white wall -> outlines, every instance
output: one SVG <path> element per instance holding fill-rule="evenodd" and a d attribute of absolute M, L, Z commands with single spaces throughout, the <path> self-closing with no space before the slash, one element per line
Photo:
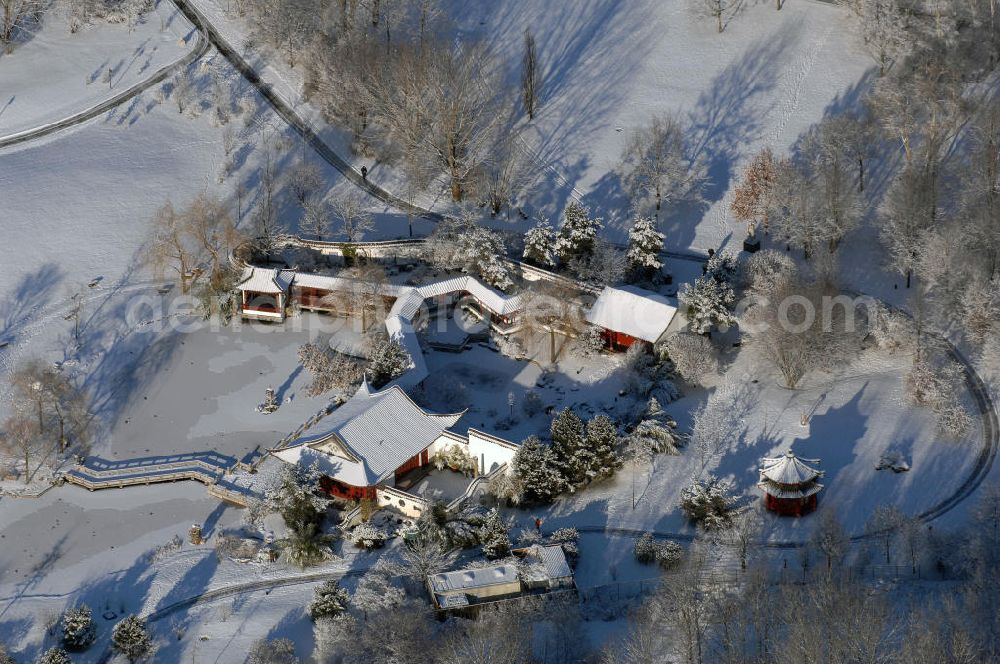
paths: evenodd
<path fill-rule="evenodd" d="M 509 464 L 517 448 L 515 444 L 507 441 L 469 428 L 467 437 L 461 437 L 454 434 L 444 434 L 434 441 L 428 449 L 430 457 L 452 446 L 456 445 L 462 448 L 476 460 L 479 475 L 487 474 L 500 465 Z"/>
<path fill-rule="evenodd" d="M 468 433 L 469 447 L 469 452 L 478 462 L 481 474 L 489 473 L 498 466 L 510 463 L 517 449 L 516 445 L 502 439 L 484 434 L 473 429 L 469 429 Z"/>
<path fill-rule="evenodd" d="M 429 503 L 423 499 L 398 490 L 394 490 L 387 488 L 379 487 L 376 491 L 376 497 L 379 508 L 391 507 L 405 515 L 412 518 L 419 518 L 422 512 L 429 508 Z"/>

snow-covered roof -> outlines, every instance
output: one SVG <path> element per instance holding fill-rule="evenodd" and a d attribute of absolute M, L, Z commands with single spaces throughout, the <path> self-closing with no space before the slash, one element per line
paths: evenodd
<path fill-rule="evenodd" d="M 333 478 L 354 486 L 373 486 L 383 480 L 406 461 L 425 449 L 447 429 L 454 425 L 464 413 L 441 415 L 426 412 L 410 399 L 398 385 L 373 393 L 365 382 L 353 397 L 317 425 L 318 432 L 302 437 L 292 446 L 274 453 L 280 458 L 290 463 L 318 463 L 321 471 Z"/>
<path fill-rule="evenodd" d="M 294 271 L 271 268 L 251 267 L 245 267 L 238 285 L 238 290 L 259 293 L 277 294 L 286 292 L 296 274 Z"/>
<path fill-rule="evenodd" d="M 294 275 L 294 285 L 299 287 L 314 288 L 320 290 L 345 292 L 353 290 L 360 282 L 358 280 L 345 277 L 299 272 Z M 379 290 L 384 296 L 398 297 L 413 290 L 413 288 L 387 282 L 380 285 Z"/>
<path fill-rule="evenodd" d="M 445 593 L 460 592 L 497 585 L 502 585 L 519 582 L 518 570 L 513 564 L 501 564 L 495 566 L 438 573 L 429 576 L 432 589 L 434 593 Z"/>
<path fill-rule="evenodd" d="M 767 479 L 775 483 L 787 486 L 792 486 L 812 482 L 818 478 L 823 476 L 823 472 L 809 465 L 819 463 L 819 459 L 800 459 L 792 451 L 788 451 L 785 455 L 774 458 L 764 458 L 760 470 L 761 480 Z"/>
<path fill-rule="evenodd" d="M 395 384 L 408 387 L 414 387 L 429 375 L 422 349 L 415 331 L 410 321 L 398 315 L 390 315 L 385 322 L 385 326 L 390 338 L 398 342 L 411 357 L 411 367 L 392 382 Z"/>
<path fill-rule="evenodd" d="M 491 288 L 470 275 L 462 275 L 419 287 L 418 290 L 423 299 L 458 292 L 468 292 L 483 305 L 495 313 L 506 316 L 518 311 L 521 307 L 521 297 L 517 295 L 506 295 Z"/>
<path fill-rule="evenodd" d="M 566 559 L 565 554 L 561 546 L 557 544 L 545 545 L 535 544 L 523 550 L 526 560 L 536 564 L 534 572 L 544 574 L 545 579 L 556 580 L 572 576 L 572 572 Z"/>
<path fill-rule="evenodd" d="M 763 481 L 758 483 L 758 488 L 775 498 L 792 499 L 798 499 L 805 498 L 818 493 L 824 488 L 824 484 L 812 483 L 806 486 L 799 488 L 788 488 L 780 486 L 770 482 Z"/>
<path fill-rule="evenodd" d="M 662 336 L 677 312 L 676 302 L 672 299 L 656 293 L 630 285 L 616 287 L 605 287 L 586 316 L 587 321 L 596 326 L 606 329 L 627 334 L 635 338 L 654 343 Z"/>

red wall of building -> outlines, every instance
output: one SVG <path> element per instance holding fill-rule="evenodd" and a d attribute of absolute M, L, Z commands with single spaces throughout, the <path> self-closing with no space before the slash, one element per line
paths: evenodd
<path fill-rule="evenodd" d="M 765 505 L 768 510 L 784 516 L 801 516 L 814 511 L 817 505 L 817 497 L 815 494 L 805 499 L 784 499 L 765 494 Z"/>
<path fill-rule="evenodd" d="M 376 496 L 376 487 L 357 487 L 340 482 L 329 477 L 324 476 L 320 480 L 320 486 L 323 491 L 332 496 L 348 500 L 354 500 L 359 501 L 365 499 L 375 500 Z"/>
<path fill-rule="evenodd" d="M 637 340 L 636 338 L 624 333 L 606 329 L 601 333 L 607 346 L 613 350 L 626 350 L 632 346 Z"/>

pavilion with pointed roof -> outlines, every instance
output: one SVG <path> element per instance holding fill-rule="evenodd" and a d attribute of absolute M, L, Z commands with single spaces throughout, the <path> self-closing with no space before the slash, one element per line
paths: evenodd
<path fill-rule="evenodd" d="M 759 470 L 760 478 L 757 485 L 765 495 L 765 505 L 767 509 L 781 515 L 801 516 L 815 510 L 817 503 L 817 495 L 824 487 L 816 481 L 825 474 L 813 466 L 819 463 L 820 459 L 806 459 L 798 457 L 790 450 L 780 457 L 762 459 L 762 466 Z"/>

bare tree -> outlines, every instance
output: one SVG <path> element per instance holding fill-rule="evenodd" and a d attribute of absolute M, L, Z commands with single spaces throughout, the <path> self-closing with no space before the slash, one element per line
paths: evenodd
<path fill-rule="evenodd" d="M 936 218 L 934 196 L 930 190 L 933 186 L 927 170 L 911 165 L 899 173 L 891 185 L 879 212 L 879 218 L 881 223 L 880 238 L 888 253 L 888 264 L 898 272 L 906 277 L 906 287 L 910 287 L 913 274 L 918 258 Z"/>
<path fill-rule="evenodd" d="M 482 165 L 482 185 L 491 216 L 495 216 L 506 207 L 509 211 L 515 195 L 523 183 L 524 175 L 524 166 L 520 152 L 515 143 L 515 135 L 512 131 L 501 133 L 489 156 Z"/>
<path fill-rule="evenodd" d="M 330 227 L 331 205 L 325 201 L 319 200 L 307 200 L 303 208 L 303 218 L 302 223 L 304 228 L 309 231 L 320 241 L 329 231 Z"/>
<path fill-rule="evenodd" d="M 206 263 L 211 283 L 217 283 L 228 268 L 230 254 L 243 239 L 226 207 L 221 200 L 200 194 L 193 200 L 184 213 L 187 229 L 202 260 Z"/>
<path fill-rule="evenodd" d="M 740 8 L 742 4 L 742 0 L 696 0 L 700 11 L 709 17 L 716 19 L 717 32 L 721 34 L 731 18 Z"/>
<path fill-rule="evenodd" d="M 653 117 L 649 124 L 635 131 L 630 138 L 622 157 L 622 162 L 626 180 L 635 201 L 651 196 L 655 202 L 655 208 L 658 212 L 663 204 L 700 196 L 701 189 L 707 178 L 707 168 L 703 159 L 689 155 L 686 149 L 682 124 L 678 117 L 670 114 L 664 114 Z"/>
<path fill-rule="evenodd" d="M 862 31 L 864 41 L 879 65 L 880 75 L 884 75 L 893 61 L 900 55 L 906 40 L 905 18 L 898 0 L 863 0 L 861 14 Z"/>
<path fill-rule="evenodd" d="M 459 47 L 435 46 L 433 54 L 413 50 L 401 49 L 398 57 L 378 68 L 363 88 L 367 105 L 398 149 L 404 160 L 418 164 L 430 162 L 444 168 L 449 178 L 452 199 L 462 201 L 469 178 L 486 157 L 495 137 L 495 131 L 501 118 L 499 101 L 505 89 L 497 80 L 491 54 L 480 44 L 472 43 Z"/>
<path fill-rule="evenodd" d="M 758 511 L 752 508 L 748 508 L 734 515 L 731 520 L 729 526 L 722 531 L 723 540 L 735 549 L 741 565 L 741 569 L 746 570 L 749 557 L 753 549 L 758 543 L 758 539 L 763 528 L 763 521 Z"/>
<path fill-rule="evenodd" d="M 373 218 L 363 198 L 352 193 L 332 198 L 330 205 L 335 216 L 340 219 L 343 233 L 350 242 L 359 242 L 366 233 L 374 227 Z"/>
<path fill-rule="evenodd" d="M 829 369 L 849 360 L 860 351 L 860 331 L 854 322 L 854 301 L 840 293 L 833 287 L 820 282 L 808 283 L 793 280 L 768 299 L 756 304 L 745 312 L 745 322 L 760 327 L 753 335 L 753 342 L 780 373 L 789 389 L 795 389 L 810 370 Z"/>
<path fill-rule="evenodd" d="M 899 509 L 893 506 L 882 505 L 876 508 L 870 517 L 867 524 L 867 532 L 874 536 L 884 549 L 885 561 L 887 565 L 891 563 L 891 546 L 899 534 L 907 518 Z"/>
<path fill-rule="evenodd" d="M 42 17 L 50 3 L 43 0 L 0 0 L 0 44 L 4 45 L 5 53 L 9 54 L 13 51 L 15 43 L 39 25 Z"/>
<path fill-rule="evenodd" d="M 733 215 L 739 220 L 748 225 L 748 235 L 754 235 L 757 220 L 760 219 L 766 233 L 770 227 L 768 214 L 775 185 L 776 166 L 773 154 L 769 148 L 763 148 L 744 169 L 740 184 L 735 188 L 731 208 Z"/>
<path fill-rule="evenodd" d="M 22 460 L 24 464 L 24 483 L 29 484 L 34 474 L 31 467 L 32 462 L 52 449 L 52 445 L 43 437 L 37 423 L 34 418 L 25 414 L 20 414 L 9 417 L 4 423 L 4 432 L 0 440 L 5 452 Z"/>
<path fill-rule="evenodd" d="M 300 159 L 288 172 L 286 176 L 289 186 L 296 201 L 300 207 L 304 208 L 308 202 L 318 195 L 323 185 L 322 173 L 317 165 L 311 161 Z"/>
<path fill-rule="evenodd" d="M 579 304 L 579 293 L 575 288 L 559 283 L 551 283 L 543 280 L 531 284 L 522 294 L 522 307 L 526 327 L 532 330 L 546 332 L 549 337 L 549 361 L 554 364 L 562 347 L 557 345 L 557 337 L 568 339 L 576 337 L 586 324 L 582 316 Z"/>
<path fill-rule="evenodd" d="M 388 280 L 384 267 L 375 262 L 367 262 L 351 269 L 345 274 L 354 280 L 348 291 L 331 293 L 320 300 L 326 305 L 338 308 L 347 315 L 360 316 L 361 332 L 367 331 L 371 323 L 385 318 L 386 300 Z"/>
<path fill-rule="evenodd" d="M 526 29 L 524 36 L 524 53 L 522 59 L 521 83 L 524 106 L 530 120 L 533 120 L 537 109 L 539 92 L 541 84 L 537 50 L 535 39 L 530 29 Z"/>
<path fill-rule="evenodd" d="M 517 664 L 531 660 L 531 640 L 532 628 L 527 616 L 520 611 L 517 604 L 509 605 L 499 604 L 481 611 L 475 621 L 459 620 L 445 634 L 439 653 L 441 664 L 466 664 L 472 661 L 488 664 Z"/>
<path fill-rule="evenodd" d="M 161 274 L 168 271 L 176 273 L 183 292 L 187 293 L 198 280 L 201 274 L 208 273 L 211 288 L 215 288 L 223 282 L 228 269 L 228 258 L 230 253 L 242 240 L 226 207 L 218 200 L 203 194 L 197 197 L 186 210 L 178 213 L 169 201 L 157 211 L 154 217 L 152 237 L 145 246 L 145 256 L 149 265 Z"/>
<path fill-rule="evenodd" d="M 146 258 L 149 265 L 161 274 L 169 270 L 175 272 L 183 293 L 187 293 L 196 275 L 193 270 L 197 261 L 197 250 L 192 238 L 187 234 L 186 221 L 182 214 L 178 214 L 169 200 L 155 212 L 152 224 L 153 236 L 146 249 Z"/>
<path fill-rule="evenodd" d="M 705 336 L 686 333 L 678 333 L 667 337 L 662 343 L 662 347 L 667 353 L 678 375 L 691 384 L 696 384 L 707 374 L 715 374 L 719 368 L 719 360 L 716 350 Z"/>
<path fill-rule="evenodd" d="M 825 510 L 821 517 L 820 523 L 810 536 L 810 544 L 820 551 L 826 559 L 827 570 L 831 570 L 835 561 L 839 562 L 845 554 L 849 545 L 849 538 L 841 523 L 837 518 L 835 512 L 831 510 Z"/>

